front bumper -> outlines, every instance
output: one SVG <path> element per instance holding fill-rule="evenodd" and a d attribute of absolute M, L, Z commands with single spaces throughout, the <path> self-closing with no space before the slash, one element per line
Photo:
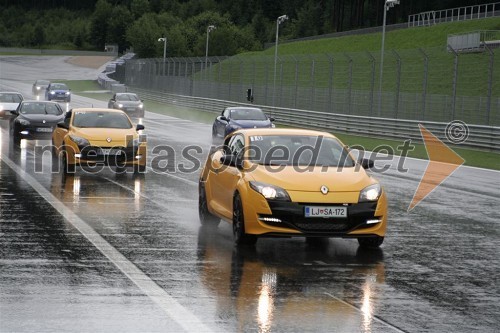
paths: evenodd
<path fill-rule="evenodd" d="M 288 202 L 264 199 L 259 193 L 252 191 L 248 193 L 250 201 L 256 203 L 244 206 L 245 218 L 245 228 L 248 233 L 266 237 L 294 237 L 298 236 L 317 237 L 342 237 L 347 238 L 352 237 L 385 236 L 386 226 L 387 205 L 385 193 L 383 193 L 377 202 L 356 203 L 350 202 Z M 347 218 L 321 218 L 305 217 L 305 206 L 347 206 Z"/>
<path fill-rule="evenodd" d="M 146 146 L 141 145 L 137 147 L 101 147 L 91 146 L 81 147 L 68 157 L 69 163 L 82 166 L 93 166 L 97 165 L 114 166 L 132 166 L 137 165 L 146 166 Z M 102 153 L 102 149 L 113 149 L 120 152 L 116 155 L 115 153 L 106 155 Z"/>
<path fill-rule="evenodd" d="M 42 140 L 51 139 L 53 130 L 54 129 L 52 126 L 34 125 L 27 126 L 17 127 L 15 131 L 17 132 L 16 135 L 23 139 Z"/>

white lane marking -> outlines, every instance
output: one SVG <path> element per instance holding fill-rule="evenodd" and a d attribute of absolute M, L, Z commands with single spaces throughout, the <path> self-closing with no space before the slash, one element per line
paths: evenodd
<path fill-rule="evenodd" d="M 2 153 L 1 159 L 5 163 L 27 183 L 43 198 L 49 203 L 74 227 L 84 236 L 105 256 L 136 285 L 149 297 L 161 307 L 167 315 L 188 332 L 213 332 L 204 324 L 193 314 L 179 303 L 170 295 L 110 244 L 90 226 L 67 207 L 50 192 L 46 189 L 34 178 L 23 170 L 6 156 Z"/>
<path fill-rule="evenodd" d="M 377 317 L 372 315 L 371 317 L 373 320 L 386 326 L 397 332 L 403 333 L 407 333 L 406 332 L 391 324 Z M 362 310 L 351 304 L 327 292 L 325 292 L 326 295 L 353 309 L 361 313 L 365 313 Z"/>

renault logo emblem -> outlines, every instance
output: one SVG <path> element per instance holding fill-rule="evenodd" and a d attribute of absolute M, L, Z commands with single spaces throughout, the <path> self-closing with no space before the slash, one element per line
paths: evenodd
<path fill-rule="evenodd" d="M 109 144 L 112 140 L 109 136 L 106 140 Z"/>
<path fill-rule="evenodd" d="M 329 191 L 328 187 L 327 187 L 323 185 L 320 189 L 322 194 L 326 195 Z"/>

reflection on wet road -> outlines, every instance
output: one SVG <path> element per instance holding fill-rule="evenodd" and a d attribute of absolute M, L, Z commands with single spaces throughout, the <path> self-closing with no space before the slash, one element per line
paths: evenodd
<path fill-rule="evenodd" d="M 426 163 L 409 161 L 410 173 L 403 176 L 392 170 L 378 176 L 387 190 L 390 206 L 388 236 L 380 250 L 361 250 L 355 240 L 334 239 L 309 243 L 301 239 L 260 239 L 255 249 L 237 249 L 233 247 L 230 225 L 223 223 L 215 230 L 200 227 L 197 212 L 197 169 L 190 173 L 153 172 L 150 168 L 145 175 L 117 174 L 109 169 L 94 175 L 79 170 L 72 177 L 52 172 L 54 162 L 49 154 L 35 157 L 35 145 L 48 145 L 50 141 L 23 141 L 19 148 L 11 144 L 8 121 L 1 121 L 0 152 L 0 331 L 153 332 L 157 331 L 270 332 L 442 332 L 499 332 L 500 293 L 496 277 L 499 269 L 498 198 L 499 173 L 462 168 L 409 215 L 406 210 Z M 147 112 L 144 121 L 150 150 L 159 145 L 169 145 L 176 154 L 175 165 L 193 166 L 180 153 L 189 144 L 203 147 L 202 161 L 209 148 L 210 126 Z M 29 95 L 30 83 L 8 82 Z M 89 102 L 75 95 L 72 104 Z M 93 101 L 97 107 L 106 102 Z"/>

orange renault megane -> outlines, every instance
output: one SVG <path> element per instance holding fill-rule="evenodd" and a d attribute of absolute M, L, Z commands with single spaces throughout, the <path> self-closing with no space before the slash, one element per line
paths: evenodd
<path fill-rule="evenodd" d="M 146 168 L 146 143 L 137 131 L 143 130 L 144 126 L 140 124 L 134 127 L 129 117 L 121 110 L 89 108 L 73 109 L 66 113 L 64 121 L 58 124 L 52 135 L 52 143 L 55 156 L 60 156 L 64 173 L 71 173 L 75 171 L 75 166 L 88 166 L 93 167 L 101 165 L 115 166 L 118 170 L 128 167 L 133 167 L 135 172 L 144 172 Z"/>
<path fill-rule="evenodd" d="M 377 247 L 382 244 L 386 232 L 387 206 L 385 193 L 377 180 L 368 175 L 364 169 L 373 166 L 373 162 L 365 159 L 360 163 L 355 160 L 341 142 L 334 136 L 328 133 L 307 130 L 287 129 L 245 129 L 234 132 L 225 138 L 224 147 L 210 154 L 200 176 L 199 183 L 199 216 L 202 224 L 216 226 L 222 218 L 232 224 L 235 244 L 254 244 L 258 237 L 334 237 L 357 238 L 361 246 Z"/>

